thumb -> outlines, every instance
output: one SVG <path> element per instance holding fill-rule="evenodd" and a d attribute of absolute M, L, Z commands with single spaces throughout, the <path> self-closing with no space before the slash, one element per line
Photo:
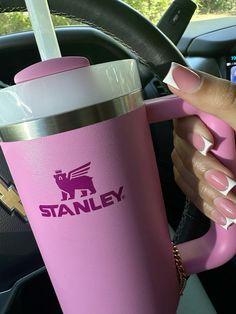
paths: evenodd
<path fill-rule="evenodd" d="M 220 79 L 205 73 L 191 70 L 185 67 L 173 62 L 169 71 L 164 81 L 172 92 L 194 106 L 202 111 L 204 111 L 216 116 L 223 120 L 236 130 L 236 85 L 226 80 Z"/>

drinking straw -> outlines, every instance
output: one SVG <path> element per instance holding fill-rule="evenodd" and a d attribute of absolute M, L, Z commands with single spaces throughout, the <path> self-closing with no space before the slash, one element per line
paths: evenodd
<path fill-rule="evenodd" d="M 51 18 L 50 13 L 49 7 L 47 1 L 48 0 L 25 0 L 26 5 L 28 10 L 32 26 L 36 40 L 42 62 L 44 60 L 61 57 L 61 54 L 57 39 Z"/>

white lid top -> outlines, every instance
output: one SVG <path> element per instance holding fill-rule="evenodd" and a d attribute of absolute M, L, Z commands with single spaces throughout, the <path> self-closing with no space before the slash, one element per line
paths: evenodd
<path fill-rule="evenodd" d="M 5 88 L 0 91 L 0 126 L 41 118 L 67 112 L 127 95 L 141 89 L 141 83 L 139 77 L 136 60 L 124 60 L 105 63 L 77 69 L 51 75 Z"/>

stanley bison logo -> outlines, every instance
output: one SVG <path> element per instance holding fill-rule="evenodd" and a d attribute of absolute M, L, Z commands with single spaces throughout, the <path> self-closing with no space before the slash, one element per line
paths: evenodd
<path fill-rule="evenodd" d="M 57 185 L 61 191 L 62 198 L 60 203 L 52 204 L 48 203 L 39 205 L 39 210 L 42 216 L 46 218 L 78 216 L 79 215 L 86 215 L 89 213 L 94 213 L 98 211 L 118 204 L 125 199 L 125 195 L 123 193 L 124 187 L 122 186 L 113 187 L 105 191 L 98 193 L 97 192 L 93 184 L 93 178 L 87 175 L 90 168 L 91 161 L 85 164 L 67 173 L 66 173 L 61 170 L 55 171 L 54 178 Z"/>
<path fill-rule="evenodd" d="M 73 199 L 75 199 L 75 194 L 76 190 L 80 190 L 81 192 L 81 197 L 87 196 L 89 191 L 90 195 L 97 193 L 96 192 L 96 190 L 93 184 L 92 177 L 88 176 L 87 177 L 88 170 L 89 172 L 91 162 L 89 162 L 71 171 L 67 174 L 62 172 L 62 170 L 56 171 L 54 176 L 56 183 L 61 190 L 62 194 L 62 201 Z"/>

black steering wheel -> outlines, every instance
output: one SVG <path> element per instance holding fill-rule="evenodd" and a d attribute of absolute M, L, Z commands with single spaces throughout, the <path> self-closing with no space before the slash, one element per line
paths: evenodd
<path fill-rule="evenodd" d="M 162 79 L 165 75 L 172 61 L 174 61 L 182 64 L 186 64 L 185 59 L 179 51 L 165 35 L 156 27 L 135 10 L 122 2 L 117 0 L 66 0 L 48 0 L 49 6 L 52 13 L 65 16 L 72 18 L 77 19 L 103 31 L 119 41 L 136 54 L 139 60 L 150 68 Z M 24 0 L 0 0 L 0 12 L 21 11 L 26 10 Z"/>
<path fill-rule="evenodd" d="M 131 51 L 138 59 L 141 63 L 160 79 L 163 79 L 167 72 L 172 61 L 177 62 L 181 64 L 186 65 L 185 59 L 179 51 L 163 33 L 140 14 L 129 6 L 118 0 L 48 0 L 49 6 L 52 13 L 65 16 L 79 20 L 104 32 L 112 37 Z M 24 0 L 0 0 L 0 12 L 26 11 L 26 8 Z M 7 168 L 6 164 L 0 164 L 2 173 Z M 0 272 L 1 270 L 1 261 L 0 263 Z M 0 246 L 0 254 L 1 252 L 1 244 Z"/>

